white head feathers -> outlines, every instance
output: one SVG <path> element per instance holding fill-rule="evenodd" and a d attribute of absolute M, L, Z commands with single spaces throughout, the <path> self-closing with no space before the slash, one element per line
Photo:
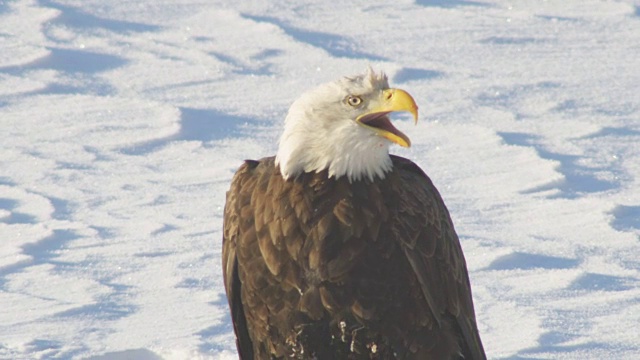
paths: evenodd
<path fill-rule="evenodd" d="M 329 177 L 338 177 L 346 176 L 352 181 L 368 178 L 372 180 L 376 177 L 382 178 L 393 167 L 388 152 L 390 141 L 356 122 L 356 118 L 367 110 L 367 103 L 370 98 L 379 97 L 382 91 L 389 88 L 387 76 L 383 73 L 376 73 L 370 68 L 365 74 L 343 78 L 337 81 L 322 85 L 304 94 L 292 104 L 287 115 L 276 158 L 276 163 L 285 179 L 294 177 L 302 172 L 319 172 L 327 169 Z M 363 106 L 357 108 L 349 104 L 347 99 L 353 94 L 362 99 Z"/>

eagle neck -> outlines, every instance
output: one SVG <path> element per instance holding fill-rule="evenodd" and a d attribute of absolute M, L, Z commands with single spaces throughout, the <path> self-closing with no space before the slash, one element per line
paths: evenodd
<path fill-rule="evenodd" d="M 287 137 L 287 132 L 283 133 L 276 159 L 276 163 L 285 179 L 296 176 L 302 173 L 317 173 L 327 170 L 327 177 L 338 179 L 346 176 L 350 182 L 367 179 L 372 181 L 377 178 L 384 179 L 386 174 L 394 167 L 388 151 L 389 147 L 389 141 L 353 123 L 354 128 L 340 132 L 335 132 L 332 141 L 326 141 L 327 137 L 319 136 L 315 133 L 298 134 L 294 137 Z M 350 136 L 350 138 L 339 138 L 343 134 Z"/>

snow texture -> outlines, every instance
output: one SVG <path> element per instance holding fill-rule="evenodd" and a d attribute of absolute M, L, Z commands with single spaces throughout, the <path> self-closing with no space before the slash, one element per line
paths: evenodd
<path fill-rule="evenodd" d="M 237 359 L 223 287 L 220 256 L 223 205 L 230 179 L 243 159 L 274 155 L 286 110 L 299 94 L 320 83 L 364 71 L 368 65 L 387 72 L 392 85 L 410 91 L 421 108 L 421 120 L 415 127 L 407 116 L 396 116 L 395 122 L 413 141 L 411 149 L 391 148 L 394 153 L 413 159 L 429 173 L 448 204 L 467 257 L 480 332 L 490 359 L 640 359 L 640 4 L 636 1 L 455 0 L 260 2 L 163 0 L 0 0 L 0 359 L 85 359 L 98 360 Z"/>

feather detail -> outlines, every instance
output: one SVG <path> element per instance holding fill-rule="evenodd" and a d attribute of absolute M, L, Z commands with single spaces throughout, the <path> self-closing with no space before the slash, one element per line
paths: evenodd
<path fill-rule="evenodd" d="M 285 120 L 284 130 L 279 142 L 279 147 L 276 157 L 276 163 L 285 179 L 292 178 L 304 172 L 319 172 L 327 169 L 329 177 L 339 178 L 346 175 L 350 181 L 366 179 L 384 178 L 385 174 L 391 170 L 392 164 L 388 153 L 390 141 L 357 124 L 355 119 L 360 112 L 343 102 L 350 94 L 357 94 L 363 97 L 389 87 L 386 75 L 369 70 L 366 74 L 353 77 L 346 77 L 334 82 L 322 85 L 304 94 L 292 104 Z"/>
<path fill-rule="evenodd" d="M 327 169 L 317 173 L 303 173 L 287 182 L 275 166 L 273 157 L 260 160 L 257 166 L 243 165 L 234 178 L 225 209 L 223 252 L 223 271 L 240 357 L 244 359 L 343 359 L 485 359 L 484 352 L 477 328 L 464 256 L 447 210 L 438 192 L 427 176 L 413 162 L 392 155 L 393 168 L 384 179 L 349 181 L 347 177 L 329 178 Z"/>

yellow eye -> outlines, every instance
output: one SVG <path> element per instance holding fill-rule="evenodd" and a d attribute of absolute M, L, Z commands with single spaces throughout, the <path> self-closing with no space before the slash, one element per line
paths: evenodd
<path fill-rule="evenodd" d="M 362 103 L 362 99 L 360 97 L 356 96 L 349 96 L 347 99 L 348 104 L 354 107 L 358 106 Z"/>

